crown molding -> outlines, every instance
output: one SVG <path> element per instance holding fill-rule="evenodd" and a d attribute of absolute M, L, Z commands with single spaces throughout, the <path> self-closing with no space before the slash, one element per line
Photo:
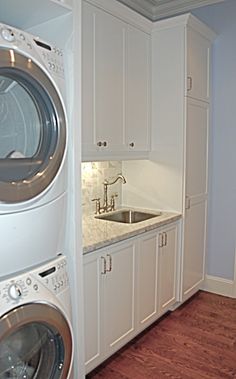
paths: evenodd
<path fill-rule="evenodd" d="M 222 2 L 227 0 L 116 0 L 119 2 L 126 5 L 132 9 L 146 17 L 152 21 L 156 21 L 162 18 L 169 17 L 181 13 L 188 12 L 193 9 L 204 6 L 211 5 Z"/>
<path fill-rule="evenodd" d="M 153 21 L 153 25 L 152 32 L 175 27 L 180 26 L 188 26 L 200 33 L 206 38 L 211 41 L 213 42 L 216 37 L 216 33 L 206 25 L 197 18 L 190 13 L 185 13 L 185 14 L 177 16 L 154 22 Z"/>

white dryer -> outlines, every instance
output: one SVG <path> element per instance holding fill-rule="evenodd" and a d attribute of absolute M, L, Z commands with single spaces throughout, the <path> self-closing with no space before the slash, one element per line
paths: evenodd
<path fill-rule="evenodd" d="M 71 318 L 70 295 L 68 279 L 68 275 L 66 269 L 66 258 L 62 256 L 40 267 L 33 269 L 29 272 L 22 273 L 14 277 L 8 278 L 0 282 L 0 379 L 14 378 L 41 379 L 71 379 L 72 375 L 71 371 L 73 358 L 73 337 L 71 325 Z"/>
<path fill-rule="evenodd" d="M 27 33 L 0 23 L 0 208 L 1 254 L 0 277 L 30 267 L 34 264 L 43 262 L 55 256 L 62 251 L 62 238 L 65 224 L 67 181 L 67 123 L 65 107 L 65 87 L 63 63 L 63 54 L 61 50 Z"/>

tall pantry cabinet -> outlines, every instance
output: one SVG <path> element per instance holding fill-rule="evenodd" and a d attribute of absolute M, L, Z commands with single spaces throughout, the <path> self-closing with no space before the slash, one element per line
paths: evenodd
<path fill-rule="evenodd" d="M 189 14 L 155 23 L 152 38 L 152 120 L 153 134 L 152 159 L 157 160 L 162 168 L 166 183 L 177 183 L 168 189 L 169 193 L 169 206 L 183 213 L 181 283 L 180 300 L 185 301 L 200 288 L 204 279 L 205 269 L 206 233 L 208 187 L 207 183 L 208 171 L 208 144 L 209 128 L 211 45 L 214 38 L 214 33 L 194 16 Z"/>

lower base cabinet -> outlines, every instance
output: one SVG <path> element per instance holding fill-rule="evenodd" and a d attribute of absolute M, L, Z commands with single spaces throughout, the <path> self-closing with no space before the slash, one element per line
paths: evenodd
<path fill-rule="evenodd" d="M 85 361 L 86 373 L 88 373 L 158 318 L 162 314 L 170 309 L 177 299 L 177 270 L 178 248 L 178 223 L 175 222 L 164 227 L 107 247 L 88 254 L 84 256 L 84 298 L 85 320 Z"/>

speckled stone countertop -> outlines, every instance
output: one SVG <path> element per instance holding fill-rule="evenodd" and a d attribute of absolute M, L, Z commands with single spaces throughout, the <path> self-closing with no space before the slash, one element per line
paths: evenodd
<path fill-rule="evenodd" d="M 136 223 L 130 224 L 121 223 L 117 222 L 107 221 L 95 218 L 94 215 L 90 216 L 83 216 L 83 254 L 86 254 L 90 252 L 109 245 L 129 238 L 154 229 L 159 227 L 170 223 L 176 221 L 181 218 L 181 214 L 168 212 L 163 211 L 160 216 L 154 217 L 148 220 Z M 139 209 L 135 208 L 135 210 L 146 211 L 153 213 L 158 212 L 153 210 Z M 121 209 L 127 209 L 126 207 Z"/>

